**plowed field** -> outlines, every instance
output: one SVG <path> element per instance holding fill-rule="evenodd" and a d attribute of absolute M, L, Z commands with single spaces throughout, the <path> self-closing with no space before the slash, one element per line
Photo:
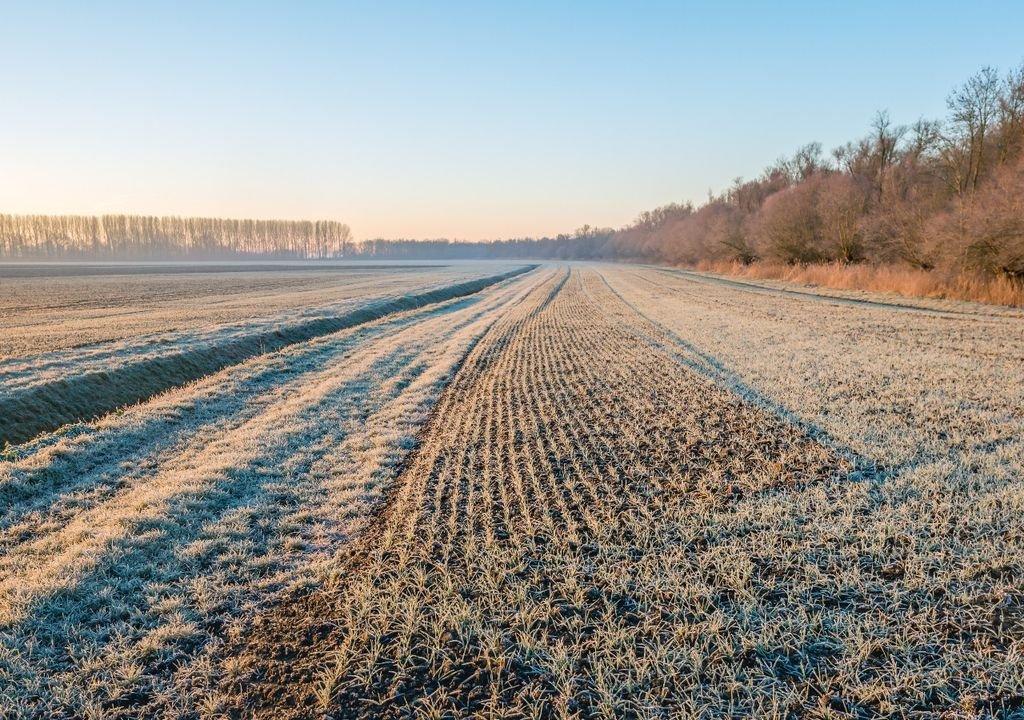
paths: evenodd
<path fill-rule="evenodd" d="M 626 717 L 1017 717 L 1024 705 L 1024 329 L 1014 315 L 878 299 L 839 302 L 807 290 L 780 292 L 699 281 L 671 270 L 573 263 L 460 277 L 412 306 L 384 307 L 371 316 L 244 357 L 124 409 L 10 446 L 0 464 L 0 700 L 11 717 L 183 718 Z"/>

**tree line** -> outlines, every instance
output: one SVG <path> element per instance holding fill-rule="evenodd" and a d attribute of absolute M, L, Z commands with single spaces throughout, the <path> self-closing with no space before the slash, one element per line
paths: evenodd
<path fill-rule="evenodd" d="M 635 259 L 683 264 L 709 262 L 846 263 L 901 264 L 927 270 L 970 271 L 1024 282 L 1024 65 L 1005 74 L 986 66 L 947 96 L 948 117 L 898 126 L 885 111 L 877 113 L 866 135 L 825 153 L 820 143 L 808 143 L 791 156 L 779 159 L 753 180 L 739 180 L 701 205 L 679 202 L 641 213 L 634 222 L 620 229 L 583 227 L 573 233 L 551 237 L 472 242 L 441 240 L 353 240 L 348 226 L 334 221 L 300 222 L 108 215 L 100 217 L 0 215 L 0 258 L 74 259 L 218 258 L 547 259 Z"/>
<path fill-rule="evenodd" d="M 419 240 L 407 239 L 372 239 L 352 243 L 347 257 L 354 259 L 393 259 L 397 260 L 430 259 L 594 259 L 607 257 L 608 241 L 614 231 L 608 230 L 597 232 L 587 226 L 571 234 L 563 234 L 553 237 L 474 241 L 454 241 L 446 239 Z"/>
<path fill-rule="evenodd" d="M 830 262 L 849 263 L 905 264 L 922 269 L 966 270 L 1024 280 L 1024 65 L 1004 75 L 987 66 L 947 96 L 948 116 L 941 120 L 920 120 L 909 125 L 896 125 L 886 112 L 878 112 L 866 136 L 824 153 L 820 143 L 811 143 L 770 166 L 756 180 L 736 180 L 731 187 L 697 207 L 689 203 L 673 204 L 642 213 L 634 223 L 612 234 L 603 254 L 642 257 L 687 264 L 719 260 L 747 263 L 763 260 L 794 264 Z"/>
<path fill-rule="evenodd" d="M 350 228 L 345 224 L 333 221 L 300 221 L 138 216 L 129 215 L 78 216 L 20 215 L 0 214 L 0 259 L 71 260 L 75 259 L 110 260 L 172 259 L 203 260 L 250 258 L 299 259 L 340 257 L 346 254 L 352 240 Z"/>
<path fill-rule="evenodd" d="M 948 117 L 938 120 L 921 119 L 909 125 L 896 125 L 886 111 L 876 114 L 866 135 L 825 153 L 820 143 L 812 142 L 772 164 L 753 180 L 739 180 L 701 205 L 674 203 L 641 213 L 634 222 L 620 229 L 583 227 L 573 233 L 548 238 L 468 243 L 375 240 L 360 244 L 356 253 L 379 257 L 627 259 L 686 264 L 723 261 L 747 264 L 762 261 L 790 264 L 833 263 L 903 265 L 925 270 L 978 272 L 1024 282 L 1024 65 L 1003 75 L 987 66 L 947 96 Z"/>
<path fill-rule="evenodd" d="M 332 221 L 289 221 L 119 215 L 88 216 L 68 215 L 61 216 L 0 214 L 0 260 L 149 260 L 302 259 L 509 259 L 520 258 L 543 259 L 598 257 L 607 237 L 595 238 L 581 232 L 549 238 L 524 238 L 505 240 L 469 242 L 448 240 L 374 239 L 355 241 L 348 225 Z"/>

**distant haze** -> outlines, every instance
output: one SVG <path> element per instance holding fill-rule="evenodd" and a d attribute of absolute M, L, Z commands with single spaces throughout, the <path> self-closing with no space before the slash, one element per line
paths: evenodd
<path fill-rule="evenodd" d="M 1023 60 L 1024 2 L 857 3 L 841 7 L 820 3 L 606 3 L 496 5 L 307 3 L 299 7 L 239 4 L 26 3 L 5 6 L 0 27 L 0 70 L 4 95 L 0 124 L 0 213 L 104 214 L 330 219 L 349 224 L 355 236 L 476 239 L 555 234 L 584 225 L 621 226 L 642 210 L 672 201 L 699 200 L 813 139 L 828 147 L 864 134 L 876 109 L 888 109 L 897 123 L 944 115 L 946 92 L 984 65 L 1012 68 Z"/>

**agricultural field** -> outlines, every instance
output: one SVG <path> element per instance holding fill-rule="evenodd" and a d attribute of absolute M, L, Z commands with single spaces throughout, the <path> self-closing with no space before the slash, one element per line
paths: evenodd
<path fill-rule="evenodd" d="M 189 264 L 0 265 L 0 389 L 0 441 L 20 441 L 69 422 L 100 415 L 233 363 L 401 309 L 445 298 L 453 286 L 458 293 L 477 289 L 485 278 L 516 269 L 494 263 L 448 265 L 434 264 L 234 264 L 208 266 Z"/>
<path fill-rule="evenodd" d="M 685 271 L 633 265 L 456 263 L 444 266 L 0 278 L 0 410 L 10 441 L 0 460 L 0 714 L 14 718 L 534 718 L 810 717 L 815 718 L 1021 718 L 1024 709 L 1024 317 L 1012 309 L 735 281 Z"/>

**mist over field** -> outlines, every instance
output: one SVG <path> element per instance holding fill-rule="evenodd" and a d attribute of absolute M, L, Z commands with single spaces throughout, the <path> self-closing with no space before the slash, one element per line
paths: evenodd
<path fill-rule="evenodd" d="M 0 27 L 5 109 L 0 115 L 0 720 L 607 719 L 1024 720 L 1024 5 L 998 0 L 832 4 L 572 3 L 464 4 L 305 2 L 286 5 L 57 3 L 6 5 Z"/>
<path fill-rule="evenodd" d="M 550 237 L 482 241 L 354 239 L 349 226 L 335 221 L 276 221 L 110 215 L 98 217 L 0 215 L 0 259 L 90 260 L 286 258 L 409 259 L 617 259 L 661 262 L 754 277 L 808 281 L 830 287 L 878 290 L 909 296 L 948 297 L 1024 306 L 1024 64 L 1003 74 L 985 67 L 947 95 L 948 118 L 897 125 L 886 110 L 877 112 L 866 136 L 834 148 L 826 155 L 820 142 L 811 142 L 766 168 L 753 180 L 736 179 L 731 186 L 701 203 L 674 203 L 640 213 L 635 221 L 618 229 L 583 226 L 573 232 Z"/>

